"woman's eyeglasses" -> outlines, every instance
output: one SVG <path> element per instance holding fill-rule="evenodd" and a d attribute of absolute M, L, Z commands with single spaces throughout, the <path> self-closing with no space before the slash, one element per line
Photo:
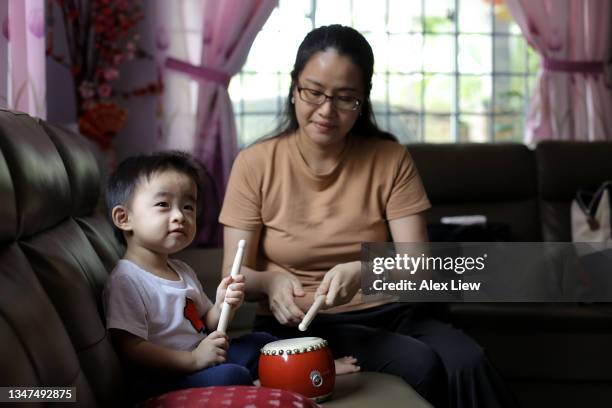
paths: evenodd
<path fill-rule="evenodd" d="M 298 87 L 297 88 L 301 100 L 307 103 L 317 105 L 323 105 L 329 98 L 334 107 L 341 110 L 354 111 L 358 109 L 362 102 L 358 98 L 351 96 L 344 96 L 340 95 L 334 96 L 327 95 L 319 91 L 307 88 Z"/>

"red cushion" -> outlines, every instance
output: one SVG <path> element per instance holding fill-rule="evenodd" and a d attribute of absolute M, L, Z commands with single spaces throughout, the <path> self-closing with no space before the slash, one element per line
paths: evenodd
<path fill-rule="evenodd" d="M 170 392 L 147 400 L 141 406 L 147 408 L 192 407 L 218 407 L 225 408 L 229 407 L 252 408 L 264 407 L 269 408 L 277 407 L 284 408 L 315 408 L 320 406 L 304 396 L 290 391 L 254 386 L 213 386 L 215 387 L 193 388 Z"/>

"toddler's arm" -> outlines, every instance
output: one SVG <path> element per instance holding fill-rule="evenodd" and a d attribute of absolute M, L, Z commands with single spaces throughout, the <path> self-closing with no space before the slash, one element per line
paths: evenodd
<path fill-rule="evenodd" d="M 225 362 L 228 339 L 224 334 L 215 331 L 201 341 L 194 351 L 180 351 L 154 344 L 123 330 L 111 329 L 111 335 L 121 354 L 136 364 L 164 371 L 170 371 L 188 373 L 193 372 L 212 365 Z"/>

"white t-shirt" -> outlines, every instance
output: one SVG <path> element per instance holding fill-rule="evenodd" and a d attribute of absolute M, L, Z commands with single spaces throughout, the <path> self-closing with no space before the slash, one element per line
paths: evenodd
<path fill-rule="evenodd" d="M 193 350 L 206 335 L 204 322 L 200 319 L 208 309 L 212 307 L 212 303 L 205 294 L 193 270 L 186 263 L 176 260 L 169 260 L 168 264 L 180 277 L 180 281 L 173 281 L 161 278 L 144 270 L 129 260 L 120 260 L 109 277 L 104 292 L 104 302 L 107 329 L 121 329 L 150 342 L 176 350 Z"/>

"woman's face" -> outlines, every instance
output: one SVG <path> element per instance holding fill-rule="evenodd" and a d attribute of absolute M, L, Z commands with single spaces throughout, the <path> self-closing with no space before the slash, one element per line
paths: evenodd
<path fill-rule="evenodd" d="M 323 146 L 329 145 L 343 141 L 359 116 L 361 105 L 355 110 L 340 109 L 333 104 L 331 99 L 327 97 L 323 104 L 319 105 L 304 101 L 299 94 L 298 87 L 308 89 L 311 96 L 323 93 L 329 96 L 340 97 L 346 101 L 355 98 L 363 101 L 362 71 L 348 57 L 340 55 L 333 49 L 315 53 L 306 64 L 298 78 L 297 85 L 293 91 L 296 115 L 299 126 L 299 130 L 317 144 Z"/>

